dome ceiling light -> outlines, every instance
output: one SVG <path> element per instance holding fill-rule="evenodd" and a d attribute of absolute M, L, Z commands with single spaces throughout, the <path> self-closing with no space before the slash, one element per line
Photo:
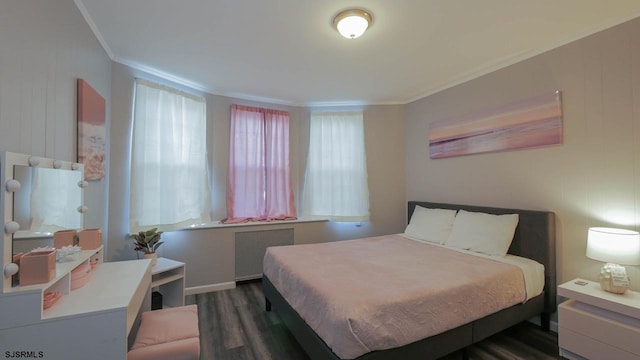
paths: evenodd
<path fill-rule="evenodd" d="M 343 11 L 336 15 L 333 21 L 334 26 L 343 37 L 350 39 L 355 39 L 362 35 L 372 23 L 372 17 L 370 13 L 361 9 L 349 9 Z"/>

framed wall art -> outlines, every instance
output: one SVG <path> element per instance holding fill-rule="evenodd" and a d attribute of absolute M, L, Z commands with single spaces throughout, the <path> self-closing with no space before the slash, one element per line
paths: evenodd
<path fill-rule="evenodd" d="M 78 118 L 78 162 L 84 164 L 85 180 L 100 180 L 104 178 L 105 174 L 106 128 L 105 130 L 106 103 L 105 99 L 83 79 L 78 79 L 77 120 Z"/>
<path fill-rule="evenodd" d="M 430 158 L 434 159 L 473 154 L 539 147 L 562 144 L 563 136 L 561 97 L 560 90 L 553 93 L 539 96 L 451 119 L 436 121 L 429 124 L 428 137 Z"/>

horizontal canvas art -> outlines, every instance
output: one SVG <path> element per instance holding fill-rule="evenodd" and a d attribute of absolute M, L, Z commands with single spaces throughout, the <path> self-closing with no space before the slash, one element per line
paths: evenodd
<path fill-rule="evenodd" d="M 429 146 L 430 158 L 434 159 L 473 154 L 539 147 L 562 144 L 563 138 L 561 98 L 560 90 L 556 92 L 512 103 L 495 108 L 465 115 L 458 118 L 436 121 L 429 124 Z"/>

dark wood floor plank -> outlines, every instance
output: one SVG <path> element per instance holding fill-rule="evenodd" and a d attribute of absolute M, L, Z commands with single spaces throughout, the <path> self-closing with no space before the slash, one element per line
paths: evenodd
<path fill-rule="evenodd" d="M 187 305 L 194 303 L 198 305 L 201 339 L 201 359 L 230 360 L 310 360 L 275 312 L 266 312 L 262 286 L 259 281 L 239 283 L 234 289 L 188 296 L 186 300 Z M 562 359 L 558 354 L 557 335 L 551 332 L 546 332 L 536 325 L 526 322 L 508 329 L 466 349 L 469 360 L 539 359 Z M 461 351 L 442 358 L 441 360 L 452 360 L 461 358 Z"/>
<path fill-rule="evenodd" d="M 247 340 L 247 344 L 253 353 L 255 359 L 274 360 L 278 360 L 273 357 L 265 341 L 270 335 L 267 328 L 264 326 L 260 326 L 259 322 L 264 322 L 257 319 L 253 315 L 251 310 L 246 306 L 237 307 L 238 311 L 238 317 L 241 323 L 242 328 Z"/>
<path fill-rule="evenodd" d="M 531 347 L 539 350 L 546 354 L 557 354 L 558 350 L 558 344 L 557 333 L 542 331 L 535 325 L 530 323 L 524 323 L 519 326 L 513 327 L 503 332 L 507 336 L 515 338 Z"/>
<path fill-rule="evenodd" d="M 531 360 L 540 359 L 540 360 L 547 359 L 552 359 L 556 358 L 554 353 L 553 356 L 545 354 L 545 353 L 537 348 L 529 346 L 529 345 L 522 341 L 513 337 L 507 336 L 501 336 L 499 341 L 501 345 L 500 348 L 505 350 L 501 351 L 507 354 L 511 358 L 515 358 L 513 357 L 524 359 L 533 359 Z"/>
<path fill-rule="evenodd" d="M 308 358 L 304 352 L 295 341 L 292 341 L 292 336 L 286 328 L 281 322 L 275 312 L 265 312 L 265 301 L 261 282 L 256 281 L 240 285 L 239 289 L 246 298 L 247 312 L 252 314 L 256 329 L 263 334 L 262 339 L 263 343 L 271 354 L 271 358 L 276 359 L 299 359 L 303 360 Z"/>
<path fill-rule="evenodd" d="M 474 347 L 470 349 L 467 349 L 468 359 L 471 360 L 502 360 L 504 359 L 498 357 L 490 351 L 488 351 L 482 347 Z"/>
<path fill-rule="evenodd" d="M 227 350 L 246 345 L 247 341 L 240 322 L 239 315 L 233 303 L 233 296 L 237 292 L 225 291 L 214 292 L 214 300 L 216 304 L 215 308 L 217 312 L 220 322 L 219 327 L 225 331 L 222 331 L 224 345 Z"/>
<path fill-rule="evenodd" d="M 199 329 L 201 336 L 200 338 L 201 354 L 210 354 L 212 357 L 216 348 L 223 347 L 220 341 L 220 337 L 215 336 L 215 326 L 218 322 L 216 312 L 210 301 L 209 301 L 211 297 L 206 295 L 196 295 L 193 299 L 194 303 L 198 303 L 198 315 L 199 319 L 208 319 L 208 321 L 203 321 L 199 320 Z M 200 357 L 204 359 L 208 357 Z"/>

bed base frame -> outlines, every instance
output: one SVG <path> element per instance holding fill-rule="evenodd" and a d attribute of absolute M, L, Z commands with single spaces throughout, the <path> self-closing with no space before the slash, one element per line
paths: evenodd
<path fill-rule="evenodd" d="M 367 353 L 357 358 L 357 360 L 424 359 L 436 359 L 464 348 L 523 321 L 539 316 L 542 328 L 548 331 L 550 326 L 550 317 L 557 307 L 555 249 L 555 215 L 551 212 L 487 207 L 411 201 L 408 204 L 408 219 L 410 219 L 416 205 L 429 208 L 440 208 L 502 214 L 519 213 L 519 223 L 508 253 L 533 259 L 545 265 L 545 284 L 543 293 L 523 304 L 519 304 L 445 332 L 401 347 Z M 316 360 L 340 360 L 317 334 L 307 324 L 282 296 L 267 277 L 263 275 L 263 285 L 267 311 L 271 311 L 272 306 L 311 359 Z"/>

